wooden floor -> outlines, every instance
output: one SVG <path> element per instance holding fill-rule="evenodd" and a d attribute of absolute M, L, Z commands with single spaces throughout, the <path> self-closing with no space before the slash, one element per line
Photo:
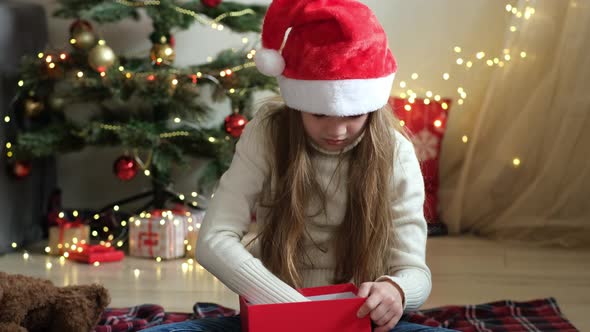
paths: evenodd
<path fill-rule="evenodd" d="M 529 300 L 555 296 L 564 313 L 580 331 L 590 331 L 590 251 L 579 251 L 556 249 L 541 249 L 510 245 L 469 237 L 441 237 L 429 239 L 428 248 L 428 262 L 433 274 L 433 291 L 424 308 L 453 304 L 475 304 L 504 299 L 518 300 Z M 178 260 L 157 263 L 151 260 L 128 257 L 122 262 L 103 264 L 97 267 L 60 260 L 56 257 L 30 252 L 26 260 L 22 249 L 15 253 L 0 256 L 0 270 L 12 273 L 19 273 L 51 279 L 56 285 L 69 285 L 96 282 L 104 284 L 111 291 L 113 307 L 128 306 L 145 303 L 162 304 L 167 311 L 190 312 L 195 301 L 213 302 L 233 308 L 238 308 L 237 297 L 215 278 L 195 263 Z"/>

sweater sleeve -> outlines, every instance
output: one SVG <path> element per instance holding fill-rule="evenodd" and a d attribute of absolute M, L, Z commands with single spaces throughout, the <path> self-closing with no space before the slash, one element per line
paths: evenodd
<path fill-rule="evenodd" d="M 219 185 L 210 203 L 200 231 L 196 249 L 197 261 L 229 288 L 255 304 L 307 301 L 307 299 L 264 267 L 261 261 L 248 252 L 240 241 L 249 228 L 251 212 L 262 189 L 263 183 L 270 172 L 266 152 L 269 148 L 265 144 L 264 129 L 261 123 L 262 114 L 257 114 L 246 127 L 239 141 L 230 167 L 221 178 Z"/>
<path fill-rule="evenodd" d="M 382 276 L 376 281 L 388 280 L 392 281 L 398 285 L 404 293 L 405 300 L 404 305 L 404 310 L 416 310 L 427 300 L 431 290 L 431 273 L 425 262 L 425 257 L 427 234 L 427 226 L 423 211 L 423 206 L 425 198 L 425 191 L 422 173 L 412 143 L 402 135 L 396 131 L 397 147 L 393 183 L 393 194 L 395 198 L 393 202 L 394 221 L 394 247 L 390 251 L 389 275 Z"/>

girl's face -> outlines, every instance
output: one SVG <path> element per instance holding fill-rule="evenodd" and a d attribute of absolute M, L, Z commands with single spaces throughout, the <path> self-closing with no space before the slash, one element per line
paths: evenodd
<path fill-rule="evenodd" d="M 367 121 L 368 115 L 364 114 L 356 116 L 340 117 L 313 114 L 305 112 L 301 112 L 303 125 L 307 134 L 315 144 L 324 149 L 330 151 L 339 151 L 355 141 L 360 136 Z"/>

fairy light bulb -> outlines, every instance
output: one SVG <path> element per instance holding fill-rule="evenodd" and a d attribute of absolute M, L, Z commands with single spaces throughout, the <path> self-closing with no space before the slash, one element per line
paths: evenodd
<path fill-rule="evenodd" d="M 156 257 L 156 262 L 158 262 L 158 263 L 162 261 L 162 258 L 160 257 Z"/>
<path fill-rule="evenodd" d="M 520 54 L 521 58 L 526 58 L 527 54 L 526 52 L 522 51 Z"/>
<path fill-rule="evenodd" d="M 52 263 L 51 262 L 47 262 L 46 265 L 46 269 L 49 270 L 52 268 Z"/>
<path fill-rule="evenodd" d="M 20 87 L 24 86 L 24 81 L 23 80 L 19 80 L 17 84 L 18 84 L 19 88 Z"/>
<path fill-rule="evenodd" d="M 468 61 L 466 64 L 467 69 L 468 68 L 471 68 L 473 65 L 472 61 Z"/>
<path fill-rule="evenodd" d="M 445 80 L 449 80 L 450 76 L 449 73 L 444 73 L 443 76 L 444 81 Z"/>
<path fill-rule="evenodd" d="M 511 26 L 510 29 L 511 32 L 516 32 L 517 30 L 516 26 Z"/>
<path fill-rule="evenodd" d="M 511 12 L 512 8 L 512 5 L 511 4 L 507 4 L 506 7 L 505 6 L 507 12 Z"/>
<path fill-rule="evenodd" d="M 518 158 L 514 158 L 513 160 L 513 164 L 515 167 L 519 167 L 521 163 L 521 160 Z"/>
<path fill-rule="evenodd" d="M 404 109 L 409 112 L 409 110 L 410 112 L 412 108 L 411 105 L 406 105 L 405 104 Z"/>
<path fill-rule="evenodd" d="M 191 195 L 193 197 L 197 197 L 198 195 L 198 193 L 196 192 L 192 192 Z"/>
<path fill-rule="evenodd" d="M 435 120 L 434 122 L 434 126 L 438 128 L 439 128 L 443 125 L 442 124 L 441 120 Z"/>
<path fill-rule="evenodd" d="M 457 46 L 454 47 L 454 52 L 459 53 L 462 51 L 461 47 Z"/>
<path fill-rule="evenodd" d="M 28 252 L 24 252 L 23 254 L 23 258 L 24 260 L 28 260 L 30 257 L 29 253 Z"/>
<path fill-rule="evenodd" d="M 4 119 L 5 122 L 8 123 L 9 123 L 11 119 L 10 118 L 9 116 L 5 116 Z"/>
<path fill-rule="evenodd" d="M 476 55 L 476 58 L 480 60 L 484 58 L 485 56 L 485 52 L 481 51 L 482 52 L 478 52 Z"/>
<path fill-rule="evenodd" d="M 467 143 L 468 141 L 468 136 L 464 135 L 462 138 L 463 143 Z"/>
<path fill-rule="evenodd" d="M 462 65 L 464 62 L 465 61 L 461 58 L 458 58 L 456 61 L 456 62 L 458 65 Z"/>
<path fill-rule="evenodd" d="M 427 91 L 426 94 L 427 97 L 430 98 L 434 95 L 433 94 L 432 91 Z"/>
<path fill-rule="evenodd" d="M 134 269 L 133 271 L 135 278 L 139 278 L 140 274 L 140 270 L 138 269 Z"/>
<path fill-rule="evenodd" d="M 405 121 L 404 120 L 400 120 L 400 124 L 403 128 L 405 125 Z"/>
<path fill-rule="evenodd" d="M 77 74 L 78 79 L 79 78 L 82 78 L 84 75 L 85 74 L 81 71 L 80 70 Z"/>
<path fill-rule="evenodd" d="M 149 170 L 145 170 L 144 173 L 145 176 L 150 176 L 151 172 Z"/>
<path fill-rule="evenodd" d="M 43 52 L 39 52 L 37 56 L 38 56 L 39 59 L 42 59 L 44 57 L 44 53 Z"/>
<path fill-rule="evenodd" d="M 45 253 L 50 253 L 51 252 L 51 248 L 48 246 L 44 248 Z"/>
<path fill-rule="evenodd" d="M 436 100 L 434 101 L 438 101 L 437 102 L 441 100 L 441 96 L 439 95 L 435 95 L 434 99 Z"/>
<path fill-rule="evenodd" d="M 444 101 L 441 105 L 441 106 L 443 110 L 447 110 L 448 108 L 448 104 L 445 102 Z"/>
<path fill-rule="evenodd" d="M 504 58 L 506 61 L 510 61 L 511 60 L 511 56 L 508 54 L 507 53 L 504 57 Z"/>
<path fill-rule="evenodd" d="M 160 225 L 165 225 L 165 219 L 161 219 L 160 221 Z"/>
<path fill-rule="evenodd" d="M 182 194 L 180 194 L 179 197 L 180 200 L 184 200 L 185 198 L 186 197 Z"/>
<path fill-rule="evenodd" d="M 419 77 L 420 76 L 416 73 L 413 73 L 411 76 L 411 77 L 413 80 L 417 80 Z"/>
<path fill-rule="evenodd" d="M 405 92 L 401 92 L 403 93 L 400 93 L 400 98 L 405 99 L 407 96 Z"/>
<path fill-rule="evenodd" d="M 431 103 L 430 99 L 426 98 L 425 100 L 424 98 L 424 103 L 425 105 L 429 105 Z"/>
<path fill-rule="evenodd" d="M 399 85 L 401 89 L 402 88 L 406 88 L 407 85 L 405 81 L 401 81 Z"/>

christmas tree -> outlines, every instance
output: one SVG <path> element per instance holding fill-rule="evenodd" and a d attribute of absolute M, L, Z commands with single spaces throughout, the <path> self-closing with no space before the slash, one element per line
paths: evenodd
<path fill-rule="evenodd" d="M 259 32 L 267 6 L 241 4 L 216 0 L 187 1 L 169 0 L 130 1 L 126 0 L 58 0 L 59 6 L 53 16 L 71 20 L 70 37 L 71 50 L 48 50 L 23 60 L 22 75 L 12 109 L 2 117 L 8 128 L 9 138 L 5 148 L 10 172 L 17 177 L 26 177 L 31 170 L 30 160 L 80 150 L 89 146 L 118 146 L 127 152 L 114 161 L 114 172 L 122 180 L 130 180 L 140 171 L 151 177 L 154 191 L 139 194 L 121 202 L 152 196 L 152 200 L 138 211 L 148 208 L 163 209 L 168 202 L 183 199 L 171 190 L 171 170 L 174 165 L 181 165 L 190 157 L 212 158 L 202 182 L 212 184 L 229 165 L 235 143 L 247 121 L 254 92 L 262 90 L 277 90 L 275 80 L 258 73 L 252 60 L 255 52 L 251 44 L 239 50 L 225 50 L 209 63 L 181 68 L 174 66 L 175 50 L 174 31 L 185 29 L 196 23 L 209 25 L 214 29 L 220 30 L 226 27 L 236 32 Z M 149 37 L 152 43 L 151 51 L 143 57 L 126 57 L 116 55 L 105 40 L 100 39 L 93 25 L 114 22 L 129 18 L 138 19 L 143 10 L 153 21 L 153 31 Z M 230 98 L 233 112 L 218 128 L 205 128 L 202 122 L 213 109 L 199 98 L 205 85 L 212 86 L 212 99 Z M 68 115 L 68 106 L 77 103 L 94 106 L 98 111 L 86 121 L 75 121 Z"/>

